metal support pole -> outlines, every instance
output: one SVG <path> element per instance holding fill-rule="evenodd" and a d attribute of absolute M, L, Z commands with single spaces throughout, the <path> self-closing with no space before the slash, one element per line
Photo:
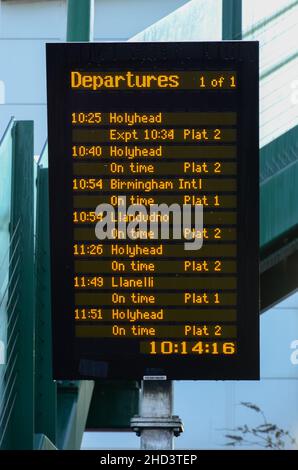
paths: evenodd
<path fill-rule="evenodd" d="M 222 40 L 242 40 L 242 0 L 222 0 Z"/>
<path fill-rule="evenodd" d="M 173 408 L 173 386 L 172 381 L 160 380 L 144 380 L 142 384 L 140 404 L 140 414 L 132 418 L 131 423 L 132 428 L 141 439 L 141 449 L 148 450 L 169 450 L 173 449 L 174 436 L 179 436 L 183 429 L 183 425 L 181 419 L 177 416 L 172 416 Z"/>
<path fill-rule="evenodd" d="M 87 42 L 92 41 L 93 37 L 94 13 L 94 0 L 68 0 L 67 11 L 67 42 Z"/>

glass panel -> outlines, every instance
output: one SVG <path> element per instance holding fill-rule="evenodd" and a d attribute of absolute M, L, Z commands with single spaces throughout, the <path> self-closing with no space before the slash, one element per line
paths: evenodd
<path fill-rule="evenodd" d="M 12 140 L 11 131 L 13 123 L 11 120 L 1 141 L 0 142 L 0 354 L 0 397 L 1 395 L 3 362 L 5 361 L 5 350 L 7 330 L 7 306 L 8 291 L 7 287 L 8 281 L 9 259 L 10 234 L 9 232 L 11 197 L 11 182 L 12 146 Z"/>
<path fill-rule="evenodd" d="M 47 141 L 46 141 L 42 149 L 39 160 L 38 161 L 38 165 L 42 167 L 43 168 L 47 168 L 48 166 L 48 148 Z"/>

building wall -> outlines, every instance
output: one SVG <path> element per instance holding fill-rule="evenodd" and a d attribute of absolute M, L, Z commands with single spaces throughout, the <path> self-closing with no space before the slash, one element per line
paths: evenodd
<path fill-rule="evenodd" d="M 94 41 L 125 41 L 156 22 L 190 0 L 95 0 L 95 18 Z"/>
<path fill-rule="evenodd" d="M 35 129 L 35 152 L 39 153 L 46 138 L 46 91 L 45 68 L 45 43 L 65 40 L 66 10 L 66 1 L 34 2 L 1 2 L 0 19 L 0 78 L 5 84 L 5 103 L 0 106 L 0 135 L 12 115 L 17 119 L 34 119 Z"/>
<path fill-rule="evenodd" d="M 155 41 L 195 41 L 222 40 L 222 0 L 193 0 L 186 4 L 148 28 L 133 37 L 132 41 L 146 42 Z"/>
<path fill-rule="evenodd" d="M 0 136 L 12 115 L 17 119 L 34 119 L 35 129 L 35 153 L 39 154 L 46 139 L 46 80 L 45 43 L 49 42 L 66 41 L 67 5 L 66 0 L 31 1 L 25 0 L 8 2 L 0 0 L 0 87 L 5 86 L 5 101 L 1 104 L 0 98 Z M 124 41 L 185 3 L 187 0 L 124 0 L 95 0 L 95 10 L 94 41 Z"/>
<path fill-rule="evenodd" d="M 294 97 L 295 91 L 298 96 L 298 53 L 297 40 L 298 18 L 298 2 L 294 0 L 275 0 L 268 2 L 262 2 L 261 9 L 259 0 L 243 0 L 242 18 L 243 26 L 243 40 L 258 40 L 260 44 L 260 146 L 262 147 L 292 128 L 298 125 L 298 99 Z"/>

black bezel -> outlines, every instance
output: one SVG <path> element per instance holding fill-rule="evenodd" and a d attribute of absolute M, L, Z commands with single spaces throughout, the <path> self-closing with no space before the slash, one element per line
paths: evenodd
<path fill-rule="evenodd" d="M 259 161 L 258 134 L 259 130 L 258 97 L 258 42 L 218 42 L 144 43 L 71 43 L 47 44 L 48 135 L 51 250 L 52 323 L 53 335 L 53 379 L 91 379 L 98 378 L 121 379 L 141 379 L 145 375 L 166 375 L 168 379 L 210 380 L 259 379 Z M 183 108 L 186 98 L 192 102 L 192 110 L 219 110 L 222 106 L 226 111 L 238 109 L 237 139 L 238 191 L 237 227 L 238 231 L 238 280 L 237 299 L 238 353 L 235 357 L 179 356 L 144 356 L 136 351 L 130 355 L 111 353 L 110 340 L 81 339 L 75 338 L 73 314 L 74 298 L 72 285 L 73 273 L 72 177 L 71 138 L 71 123 L 69 117 L 72 111 L 90 109 L 90 102 L 95 107 L 98 102 L 103 110 L 141 111 L 140 104 L 145 102 L 154 109 L 154 100 L 162 100 L 161 110 L 173 110 Z M 117 91 L 109 92 L 103 103 L 103 93 L 72 92 L 69 86 L 70 70 L 93 70 L 98 69 L 107 70 L 236 70 L 239 84 L 237 93 L 217 91 L 204 92 L 184 90 L 174 91 L 145 91 L 141 100 L 133 100 L 134 94 L 128 90 L 125 100 Z M 199 104 L 195 101 L 199 95 Z"/>

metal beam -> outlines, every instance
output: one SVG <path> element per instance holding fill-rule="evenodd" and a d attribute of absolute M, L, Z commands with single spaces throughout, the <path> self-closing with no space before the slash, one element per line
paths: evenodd
<path fill-rule="evenodd" d="M 288 249 L 281 250 L 285 252 L 281 256 L 279 262 L 275 263 L 268 269 L 261 274 L 261 313 L 263 313 L 278 303 L 292 293 L 298 290 L 298 239 L 291 244 L 296 246 L 296 251 L 288 254 L 287 255 Z M 278 256 L 275 253 L 275 258 Z"/>
<path fill-rule="evenodd" d="M 289 242 L 288 233 L 298 230 L 298 125 L 261 149 L 260 154 L 260 179 L 261 183 L 260 202 L 260 234 L 261 256 L 263 259 L 277 250 Z"/>
<path fill-rule="evenodd" d="M 222 0 L 222 40 L 242 40 L 242 0 Z"/>
<path fill-rule="evenodd" d="M 260 178 L 261 182 L 260 201 L 260 237 L 261 259 L 261 312 L 266 311 L 298 288 L 298 273 L 297 269 L 298 253 L 298 125 L 261 149 L 260 156 Z"/>
<path fill-rule="evenodd" d="M 67 11 L 67 41 L 72 42 L 89 42 L 93 37 L 94 13 L 94 0 L 68 0 Z"/>

